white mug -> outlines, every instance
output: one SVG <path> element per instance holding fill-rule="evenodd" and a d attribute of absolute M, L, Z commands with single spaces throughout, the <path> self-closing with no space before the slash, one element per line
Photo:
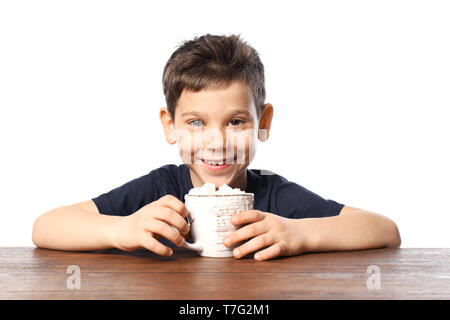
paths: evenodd
<path fill-rule="evenodd" d="M 195 243 L 185 243 L 184 247 L 196 251 L 199 255 L 207 257 L 233 257 L 232 251 L 236 245 L 229 248 L 224 245 L 222 241 L 224 236 L 235 231 L 239 228 L 233 225 L 230 221 L 233 214 L 253 209 L 254 198 L 254 194 L 250 193 L 222 195 L 218 194 L 214 195 L 185 195 L 185 205 L 192 219 L 191 223 L 191 237 Z"/>

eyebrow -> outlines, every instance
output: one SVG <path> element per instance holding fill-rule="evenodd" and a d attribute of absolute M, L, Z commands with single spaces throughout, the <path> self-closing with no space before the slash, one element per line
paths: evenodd
<path fill-rule="evenodd" d="M 201 117 L 206 115 L 200 112 L 193 111 L 189 111 L 187 112 L 182 113 L 181 117 L 190 116 L 188 115 L 195 116 Z M 230 115 L 234 116 L 235 115 L 242 114 L 247 116 L 250 117 L 250 113 L 246 110 L 235 110 L 235 111 L 230 113 Z"/>

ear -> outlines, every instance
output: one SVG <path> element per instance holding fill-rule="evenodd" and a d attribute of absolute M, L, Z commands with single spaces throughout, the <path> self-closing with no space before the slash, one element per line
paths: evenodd
<path fill-rule="evenodd" d="M 265 104 L 265 105 L 260 117 L 259 123 L 258 138 L 259 140 L 263 142 L 267 140 L 268 141 L 270 128 L 273 116 L 273 106 L 269 103 Z"/>
<path fill-rule="evenodd" d="M 160 109 L 159 116 L 163 127 L 166 140 L 169 144 L 174 144 L 176 143 L 176 139 L 175 128 L 173 120 L 167 108 L 165 107 Z"/>

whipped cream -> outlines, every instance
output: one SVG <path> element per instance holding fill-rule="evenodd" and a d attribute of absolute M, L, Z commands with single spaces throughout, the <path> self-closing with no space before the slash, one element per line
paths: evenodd
<path fill-rule="evenodd" d="M 189 193 L 187 194 L 192 195 L 224 195 L 241 194 L 245 194 L 245 191 L 242 191 L 238 188 L 232 188 L 225 184 L 222 185 L 216 190 L 215 184 L 211 183 L 205 183 L 203 186 L 195 188 L 190 189 Z"/>

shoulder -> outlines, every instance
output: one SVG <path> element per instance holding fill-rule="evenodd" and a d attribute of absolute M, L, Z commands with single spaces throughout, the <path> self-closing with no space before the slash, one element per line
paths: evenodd
<path fill-rule="evenodd" d="M 182 167 L 172 164 L 167 164 L 169 165 L 164 165 L 155 169 L 153 169 L 147 173 L 131 180 L 119 187 L 113 190 L 120 192 L 130 192 L 134 194 L 141 192 L 157 191 L 161 193 L 168 192 L 171 190 L 178 189 L 179 182 L 182 178 L 181 177 Z"/>
<path fill-rule="evenodd" d="M 170 172 L 172 173 L 178 171 L 181 166 L 181 165 L 170 164 L 166 164 L 152 170 L 150 171 L 153 172 Z"/>
<path fill-rule="evenodd" d="M 155 177 L 179 177 L 183 174 L 185 169 L 185 165 L 167 164 L 158 168 L 151 170 L 148 175 Z"/>
<path fill-rule="evenodd" d="M 278 198 L 283 198 L 303 197 L 307 196 L 316 195 L 314 193 L 297 183 L 289 180 L 283 176 L 275 173 L 269 170 L 257 169 L 252 169 L 248 171 L 254 184 L 260 185 L 262 187 L 267 189 Z"/>
<path fill-rule="evenodd" d="M 269 170 L 261 169 L 248 169 L 249 180 L 250 179 L 255 184 L 262 186 L 277 186 L 281 184 L 289 182 L 288 181 L 288 180 L 282 176 L 275 173 Z"/>
<path fill-rule="evenodd" d="M 317 217 L 329 216 L 338 214 L 343 205 L 329 199 L 327 199 L 297 183 L 289 180 L 282 176 L 267 170 L 253 170 L 248 171 L 255 184 L 259 183 L 264 190 L 267 197 L 271 199 L 268 206 L 278 214 L 285 217 L 292 218 Z"/>
<path fill-rule="evenodd" d="M 279 175 L 267 170 L 260 170 L 264 173 L 261 177 L 273 185 L 273 191 L 276 195 L 278 201 L 287 200 L 292 201 L 296 200 L 300 200 L 304 201 L 306 198 L 317 197 L 318 195 L 312 191 L 297 183 L 293 181 L 289 180 L 283 176 Z"/>
<path fill-rule="evenodd" d="M 167 179 L 167 178 L 175 176 L 177 173 L 177 166 L 172 164 L 167 164 L 169 165 L 164 165 L 148 172 L 131 180 L 124 185 L 135 184 L 144 184 L 153 183 L 161 179 Z"/>
<path fill-rule="evenodd" d="M 149 174 L 151 177 L 152 181 L 156 187 L 163 195 L 168 193 L 179 196 L 183 195 L 188 192 L 185 190 L 190 188 L 190 183 L 189 168 L 184 164 L 177 165 L 175 164 L 167 164 L 152 170 Z"/>
<path fill-rule="evenodd" d="M 297 201 L 299 197 L 302 197 L 301 192 L 300 193 L 296 189 L 296 184 L 290 182 L 284 177 L 269 170 L 255 169 L 248 169 L 248 186 L 247 188 L 248 192 L 254 193 L 255 199 L 255 207 L 259 210 L 273 213 L 284 216 L 289 216 L 284 207 L 287 205 L 294 206 L 293 198 Z"/>
<path fill-rule="evenodd" d="M 312 192 L 301 185 L 293 181 L 291 181 L 284 177 L 269 170 L 255 169 L 251 169 L 250 171 L 252 178 L 264 184 L 271 185 L 279 189 L 288 190 L 286 189 L 293 190 L 301 191 L 303 192 L 310 193 Z"/>

